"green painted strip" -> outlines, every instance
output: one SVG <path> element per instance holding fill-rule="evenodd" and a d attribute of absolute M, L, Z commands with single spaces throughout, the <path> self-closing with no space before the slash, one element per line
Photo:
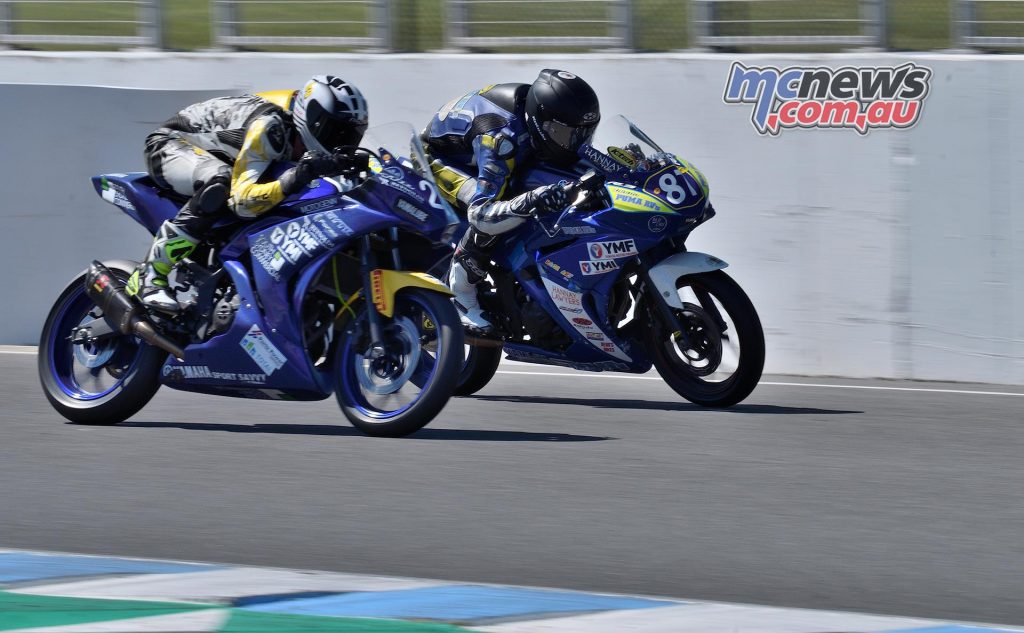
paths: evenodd
<path fill-rule="evenodd" d="M 28 628 L 48 627 L 177 614 L 217 607 L 210 605 L 158 602 L 76 598 L 29 595 L 0 591 L 0 631 Z"/>
<path fill-rule="evenodd" d="M 472 633 L 471 630 L 446 624 L 367 618 L 343 618 L 320 616 L 311 616 L 261 612 L 237 609 L 232 611 L 230 618 L 220 633 Z"/>

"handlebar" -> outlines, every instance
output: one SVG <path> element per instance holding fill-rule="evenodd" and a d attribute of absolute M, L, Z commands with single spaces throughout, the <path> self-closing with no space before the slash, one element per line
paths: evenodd
<path fill-rule="evenodd" d="M 581 193 L 590 193 L 601 190 L 604 186 L 605 182 L 605 176 L 593 170 L 589 170 L 576 181 L 567 183 L 562 187 L 570 198 Z"/>
<path fill-rule="evenodd" d="M 603 190 L 606 180 L 604 175 L 594 170 L 590 170 L 585 173 L 576 181 L 567 183 L 562 186 L 570 201 L 580 194 L 588 194 Z M 552 228 L 558 230 L 560 220 L 555 222 Z"/>

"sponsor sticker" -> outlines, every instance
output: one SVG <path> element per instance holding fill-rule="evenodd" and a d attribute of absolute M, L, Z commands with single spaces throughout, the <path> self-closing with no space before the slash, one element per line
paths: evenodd
<path fill-rule="evenodd" d="M 591 260 L 608 260 L 636 255 L 638 251 L 633 239 L 602 242 L 592 242 L 588 244 L 588 250 Z"/>
<path fill-rule="evenodd" d="M 629 361 L 630 357 L 623 351 L 600 330 L 595 330 L 595 325 L 589 318 L 573 316 L 582 313 L 582 294 L 562 287 L 543 276 L 541 278 L 549 295 L 565 319 L 571 324 L 573 328 L 601 350 L 621 360 Z"/>
<path fill-rule="evenodd" d="M 239 343 L 266 375 L 270 375 L 275 371 L 285 365 L 287 361 L 283 354 L 267 339 L 265 333 L 254 323 Z"/>
<path fill-rule="evenodd" d="M 729 71 L 723 96 L 726 104 L 748 104 L 752 106 L 751 123 L 758 134 L 776 136 L 784 129 L 818 129 L 842 128 L 855 130 L 863 136 L 872 130 L 885 128 L 904 129 L 913 127 L 920 119 L 924 102 L 930 91 L 931 69 L 911 63 L 895 66 L 845 67 L 838 68 L 793 66 L 784 68 L 747 66 L 735 61 Z"/>
<path fill-rule="evenodd" d="M 275 281 L 280 281 L 283 269 L 290 264 L 294 265 L 305 259 L 313 257 L 327 249 L 337 240 L 352 235 L 353 231 L 339 216 L 335 211 L 323 211 L 286 223 L 279 224 L 267 233 L 261 234 L 250 246 L 251 255 Z"/>
<path fill-rule="evenodd" d="M 648 221 L 648 229 L 653 233 L 658 233 L 662 232 L 667 228 L 668 220 L 663 215 L 654 215 Z"/>
<path fill-rule="evenodd" d="M 121 185 L 109 181 L 105 178 L 101 179 L 101 195 L 103 199 L 117 206 L 127 210 L 135 210 L 136 208 L 132 202 L 127 198 L 126 194 Z"/>
<path fill-rule="evenodd" d="M 629 169 L 636 167 L 637 159 L 632 153 L 622 148 L 611 146 L 608 149 L 608 154 L 616 161 Z"/>
<path fill-rule="evenodd" d="M 577 235 L 592 234 L 596 233 L 596 229 L 594 227 L 586 226 L 563 226 L 559 228 L 564 235 Z"/>
<path fill-rule="evenodd" d="M 546 266 L 557 272 L 566 279 L 571 279 L 575 276 L 570 272 L 564 269 L 558 264 L 547 258 L 544 263 Z"/>
<path fill-rule="evenodd" d="M 562 306 L 571 307 L 576 307 L 581 305 L 581 294 L 577 292 L 571 291 L 548 280 L 542 277 L 549 294 L 557 306 L 561 309 Z"/>
<path fill-rule="evenodd" d="M 402 198 L 398 198 L 397 203 L 398 209 L 418 222 L 424 222 L 429 218 L 429 214 Z"/>
<path fill-rule="evenodd" d="M 593 164 L 605 172 L 618 172 L 622 170 L 622 165 L 611 157 L 601 152 L 592 146 L 586 145 L 583 149 L 584 156 Z"/>
<path fill-rule="evenodd" d="M 619 268 L 617 262 L 613 260 L 592 260 L 588 261 L 581 261 L 580 264 L 581 271 L 583 275 L 590 275 L 603 274 Z"/>
<path fill-rule="evenodd" d="M 311 213 L 323 210 L 336 205 L 339 200 L 335 195 L 318 201 L 301 206 L 297 209 L 302 213 Z"/>
<path fill-rule="evenodd" d="M 394 189 L 414 199 L 422 199 L 423 195 L 419 192 L 406 181 L 406 177 L 402 169 L 393 165 L 384 168 L 379 172 L 374 175 L 379 183 Z M 420 184 L 422 189 L 423 183 Z"/>
<path fill-rule="evenodd" d="M 164 377 L 173 380 L 192 380 L 197 379 L 230 381 L 237 382 L 246 382 L 254 384 L 264 384 L 267 377 L 264 373 L 245 373 L 214 371 L 204 365 L 175 365 L 164 367 L 162 372 Z"/>

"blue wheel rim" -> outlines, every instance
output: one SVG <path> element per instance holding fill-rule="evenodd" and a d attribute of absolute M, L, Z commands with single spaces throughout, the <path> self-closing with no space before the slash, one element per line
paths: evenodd
<path fill-rule="evenodd" d="M 418 387 L 419 391 L 411 400 L 393 409 L 386 409 L 372 403 L 363 391 L 356 373 L 358 371 L 355 361 L 356 355 L 361 353 L 357 345 L 362 336 L 346 336 L 338 352 L 340 356 L 340 377 L 339 386 L 346 402 L 353 407 L 363 416 L 383 423 L 402 415 L 417 403 L 433 382 L 437 372 L 437 363 L 435 358 L 423 348 L 421 348 L 416 366 L 406 384 L 411 387 Z M 426 316 L 435 324 L 440 322 L 439 317 L 426 303 L 419 300 L 413 295 L 398 296 L 394 317 L 407 316 L 418 325 L 417 329 L 422 337 L 426 333 L 422 324 L 422 317 Z M 367 317 L 364 311 L 359 318 L 358 327 L 365 330 Z"/>
<path fill-rule="evenodd" d="M 80 288 L 65 299 L 51 325 L 48 342 L 49 353 L 48 360 L 51 373 L 57 385 L 64 394 L 76 400 L 89 401 L 100 399 L 122 387 L 127 377 L 131 375 L 141 355 L 141 346 L 134 338 L 118 335 L 109 341 L 110 348 L 103 350 L 111 353 L 105 362 L 92 368 L 83 365 L 75 352 L 75 345 L 69 340 L 72 330 L 90 317 L 90 313 L 100 315 L 100 311 L 85 293 L 84 289 Z M 121 376 L 117 378 L 108 372 L 108 367 L 116 364 L 123 368 Z M 90 375 L 101 388 L 91 388 L 83 384 L 83 379 Z M 100 380 L 104 373 L 110 381 Z M 130 357 L 129 363 L 120 362 Z"/>

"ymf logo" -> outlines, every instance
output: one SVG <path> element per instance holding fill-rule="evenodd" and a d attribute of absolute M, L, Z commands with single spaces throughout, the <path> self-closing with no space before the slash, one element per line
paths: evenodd
<path fill-rule="evenodd" d="M 733 62 L 722 99 L 729 104 L 753 104 L 751 122 L 758 134 L 778 136 L 783 128 L 851 128 L 863 135 L 876 128 L 909 128 L 917 123 L 930 87 L 931 69 L 911 63 L 895 67 L 846 67 L 835 69 L 816 67 L 789 67 L 781 70 L 773 67 L 748 67 L 739 62 Z"/>
<path fill-rule="evenodd" d="M 625 240 L 589 243 L 588 250 L 591 260 L 600 260 L 613 259 L 631 256 L 638 253 L 634 239 Z"/>

